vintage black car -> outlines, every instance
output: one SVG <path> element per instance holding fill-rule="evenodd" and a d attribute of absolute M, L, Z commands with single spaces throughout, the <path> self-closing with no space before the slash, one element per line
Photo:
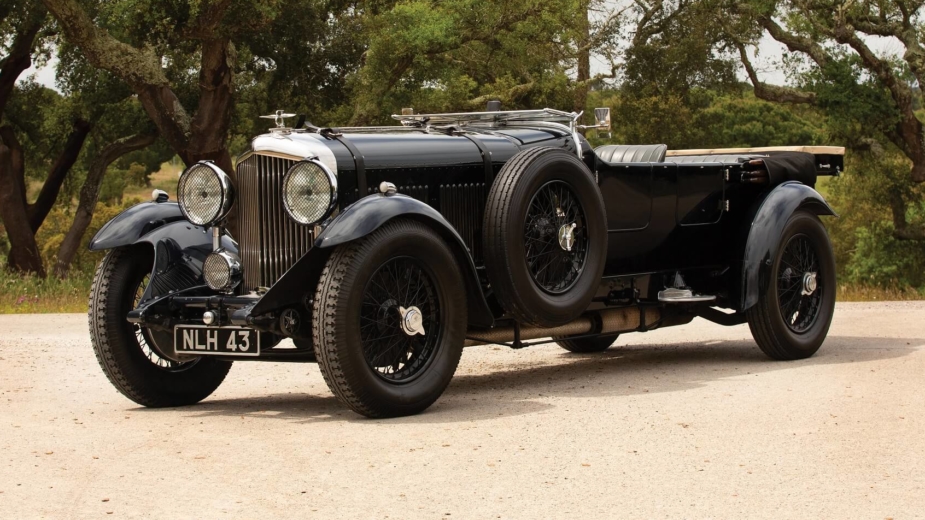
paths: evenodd
<path fill-rule="evenodd" d="M 836 214 L 814 187 L 818 175 L 837 175 L 843 167 L 843 148 L 825 147 L 667 151 L 664 145 L 605 145 L 592 149 L 581 130 L 610 128 L 609 109 L 597 109 L 594 127 L 579 126 L 580 114 L 551 110 L 500 111 L 496 103 L 483 113 L 394 115 L 401 125 L 363 128 L 317 128 L 301 119 L 289 129 L 278 111 L 276 128 L 254 139 L 250 150 L 237 160 L 234 180 L 211 161 L 192 165 L 180 175 L 177 204 L 160 191 L 153 201 L 131 207 L 103 227 L 90 243 L 93 250 L 109 250 L 98 267 L 90 298 L 89 321 L 93 346 L 102 367 L 115 387 L 138 404 L 154 407 L 188 405 L 206 398 L 221 384 L 234 360 L 317 362 L 331 391 L 350 408 L 372 418 L 420 413 L 438 399 L 451 380 L 465 346 L 496 343 L 518 348 L 553 341 L 572 353 L 605 351 L 620 334 L 688 323 L 697 316 L 726 326 L 747 322 L 760 349 L 776 360 L 811 357 L 823 343 L 833 316 L 836 283 L 833 251 L 819 216 Z"/>

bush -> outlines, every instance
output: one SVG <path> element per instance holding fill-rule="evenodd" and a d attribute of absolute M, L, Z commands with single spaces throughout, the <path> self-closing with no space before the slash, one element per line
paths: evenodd
<path fill-rule="evenodd" d="M 855 247 L 844 270 L 847 281 L 851 283 L 873 285 L 881 287 L 905 287 L 920 288 L 925 286 L 925 250 L 918 241 L 899 241 L 892 237 L 893 224 L 889 221 L 878 221 L 864 227 L 857 228 L 855 232 Z"/>

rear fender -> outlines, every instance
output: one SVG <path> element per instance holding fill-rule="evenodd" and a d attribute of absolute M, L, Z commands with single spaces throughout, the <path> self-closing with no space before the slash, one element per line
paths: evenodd
<path fill-rule="evenodd" d="M 753 216 L 748 227 L 740 279 L 741 289 L 737 309 L 743 311 L 755 305 L 767 289 L 770 278 L 770 269 L 780 246 L 780 240 L 786 224 L 796 210 L 805 210 L 817 215 L 837 216 L 837 214 L 818 192 L 812 188 L 798 182 L 791 181 L 779 185 L 768 192 L 766 196 L 756 202 L 752 211 Z"/>
<path fill-rule="evenodd" d="M 429 226 L 443 238 L 450 247 L 460 264 L 467 293 L 469 323 L 481 327 L 491 327 L 494 322 L 494 316 L 489 307 L 482 289 L 471 254 L 462 239 L 450 223 L 442 215 L 429 205 L 407 196 L 399 194 L 374 194 L 361 199 L 339 214 L 319 235 L 315 242 L 315 248 L 328 249 L 367 236 L 393 218 L 399 217 L 415 219 Z"/>

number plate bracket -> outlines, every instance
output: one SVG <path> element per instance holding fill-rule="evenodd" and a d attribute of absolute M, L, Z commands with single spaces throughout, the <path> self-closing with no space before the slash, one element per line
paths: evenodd
<path fill-rule="evenodd" d="M 260 353 L 260 333 L 255 330 L 242 327 L 233 326 L 215 327 L 203 325 L 176 325 L 174 329 L 174 346 L 177 356 L 191 355 L 195 356 L 212 355 L 243 357 L 258 357 Z"/>

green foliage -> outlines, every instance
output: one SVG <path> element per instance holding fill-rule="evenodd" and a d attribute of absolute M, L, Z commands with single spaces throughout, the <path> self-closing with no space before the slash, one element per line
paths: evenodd
<path fill-rule="evenodd" d="M 846 282 L 873 285 L 884 287 L 925 287 L 925 249 L 915 242 L 895 240 L 892 236 L 893 226 L 890 220 L 880 220 L 856 229 L 855 246 L 845 270 Z"/>
<path fill-rule="evenodd" d="M 235 97 L 228 146 L 233 155 L 244 151 L 252 136 L 264 132 L 269 123 L 256 117 L 281 108 L 305 114 L 314 125 L 393 124 L 389 116 L 408 106 L 419 112 L 479 110 L 491 99 L 500 99 L 506 108 L 574 107 L 578 48 L 589 39 L 587 9 L 602 9 L 610 3 L 594 0 L 505 0 L 323 0 L 231 0 L 232 7 L 213 31 L 231 37 L 235 47 Z M 643 8 L 657 3 L 638 1 L 606 27 L 594 26 L 593 52 L 597 56 L 618 57 L 621 65 L 613 84 L 593 80 L 586 108 L 612 106 L 614 130 L 609 143 L 666 143 L 672 148 L 698 148 L 827 144 L 849 146 L 845 175 L 819 184 L 842 218 L 826 220 L 833 238 L 841 280 L 864 288 L 858 294 L 910 286 L 925 287 L 925 253 L 920 243 L 893 240 L 889 201 L 897 196 L 906 203 L 909 221 L 925 220 L 922 188 L 908 183 L 908 162 L 885 136 L 899 116 L 891 97 L 849 51 L 839 54 L 824 68 L 807 68 L 791 57 L 785 61 L 797 86 L 817 94 L 816 108 L 769 103 L 758 99 L 737 79 L 737 58 L 725 52 L 723 31 L 733 29 L 748 35 L 749 28 L 716 24 L 717 2 L 661 2 L 649 26 L 633 26 Z M 18 84 L 2 119 L 13 126 L 27 153 L 27 177 L 35 192 L 60 150 L 76 117 L 91 121 L 94 127 L 52 213 L 36 237 L 47 266 L 51 265 L 73 217 L 78 193 L 87 171 L 108 144 L 121 137 L 154 130 L 147 114 L 125 84 L 93 66 L 49 24 L 33 56 L 40 64 L 53 50 L 58 58 L 58 92 L 27 79 Z M 161 56 L 169 83 L 188 113 L 194 112 L 200 96 L 199 60 L 203 35 L 195 32 L 211 11 L 210 0 L 183 2 L 156 0 L 91 0 L 82 2 L 99 25 L 123 41 Z M 175 152 L 160 140 L 148 148 L 125 155 L 110 165 L 102 185 L 98 208 L 67 281 L 18 279 L 0 273 L 0 312 L 44 308 L 34 300 L 53 301 L 53 294 L 81 294 L 74 305 L 82 306 L 98 254 L 86 251 L 86 244 L 99 227 L 139 195 L 156 188 L 174 190 L 177 168 L 160 168 Z M 7 36 L 20 20 L 17 1 L 0 0 L 0 33 Z M 815 38 L 808 25 L 798 19 L 785 20 Z M 10 249 L 0 226 L 0 257 Z M 606 141 L 593 130 L 588 137 L 595 146 Z M 8 50 L 9 37 L 0 39 L 0 56 Z M 762 12 L 773 7 L 765 2 L 752 2 Z"/>
<path fill-rule="evenodd" d="M 92 281 L 93 270 L 75 271 L 65 279 L 50 276 L 44 279 L 33 276 L 28 276 L 12 273 L 5 268 L 4 259 L 0 259 L 0 314 L 19 313 L 41 313 L 86 312 L 88 295 Z"/>
<path fill-rule="evenodd" d="M 111 205 L 102 203 L 97 204 L 91 223 L 79 246 L 77 254 L 72 263 L 72 271 L 88 273 L 94 269 L 96 264 L 102 257 L 102 253 L 89 251 L 88 246 L 91 239 L 102 226 L 126 208 L 141 202 L 137 199 L 129 199 L 120 204 Z M 71 208 L 58 205 L 49 216 L 46 222 L 37 235 L 37 242 L 45 265 L 53 266 L 57 258 L 58 248 L 63 240 L 72 220 Z"/>
<path fill-rule="evenodd" d="M 864 283 L 883 287 L 895 285 L 925 288 L 925 249 L 919 241 L 898 241 L 892 237 L 893 226 L 888 207 L 889 197 L 898 196 L 910 201 L 920 201 L 909 205 L 907 218 L 911 220 L 920 219 L 925 215 L 922 188 L 909 185 L 901 181 L 908 173 L 909 161 L 896 150 L 890 147 L 873 152 L 855 152 L 846 156 L 846 172 L 840 178 L 831 179 L 824 187 L 829 200 L 841 217 L 827 222 L 832 239 L 841 276 L 852 283 Z"/>
<path fill-rule="evenodd" d="M 698 147 L 755 147 L 826 144 L 824 124 L 819 113 L 802 110 L 756 99 L 751 92 L 746 92 L 715 97 L 707 107 L 695 114 L 693 126 L 699 131 L 696 140 Z"/>
<path fill-rule="evenodd" d="M 571 29 L 585 13 L 577 7 L 579 2 L 546 2 L 535 0 L 513 0 L 503 3 L 484 0 L 405 0 L 370 17 L 365 26 L 369 40 L 364 63 L 351 84 L 355 94 L 354 123 L 386 123 L 389 115 L 404 106 L 412 106 L 420 112 L 482 109 L 488 99 L 500 99 L 507 108 L 545 106 L 569 107 L 571 103 L 572 87 L 567 72 L 570 62 L 564 58 L 571 54 L 575 36 Z"/>

